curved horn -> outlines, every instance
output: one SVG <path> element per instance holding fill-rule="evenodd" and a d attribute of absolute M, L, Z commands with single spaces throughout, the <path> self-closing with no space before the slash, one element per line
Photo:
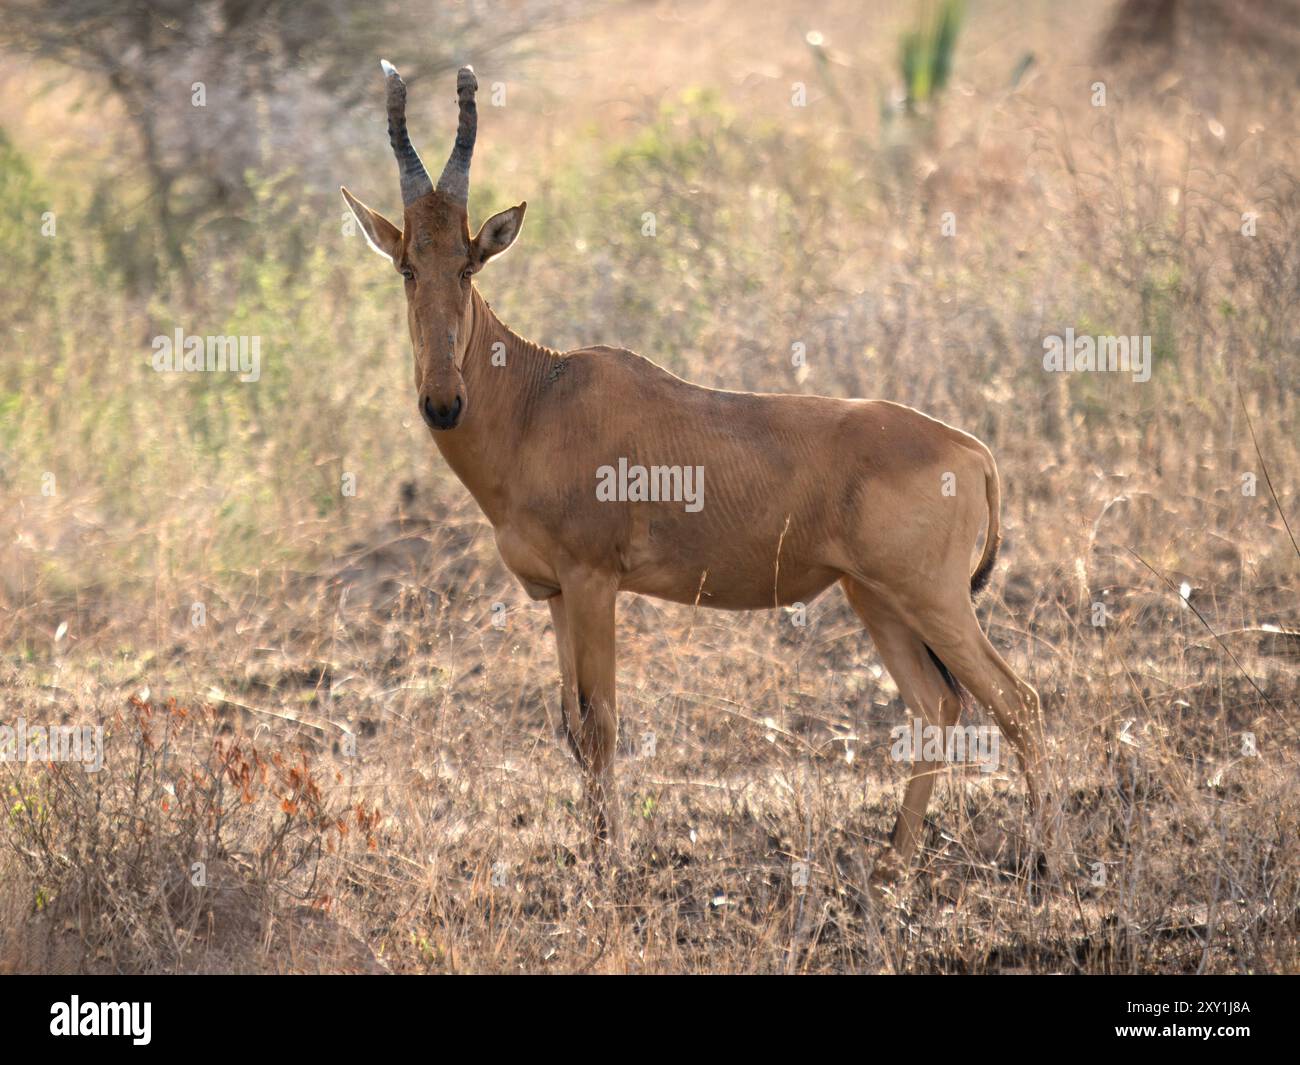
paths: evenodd
<path fill-rule="evenodd" d="M 386 77 L 388 125 L 389 139 L 399 166 L 403 205 L 408 206 L 421 197 L 432 191 L 432 184 L 426 169 L 412 145 L 407 132 L 405 115 L 406 87 L 397 70 L 386 60 L 381 60 L 381 66 Z"/>
<path fill-rule="evenodd" d="M 459 105 L 459 118 L 457 136 L 449 158 L 436 188 L 459 204 L 468 206 L 469 169 L 476 137 L 477 119 L 475 96 L 478 84 L 471 65 L 459 69 L 457 80 L 457 89 Z"/>

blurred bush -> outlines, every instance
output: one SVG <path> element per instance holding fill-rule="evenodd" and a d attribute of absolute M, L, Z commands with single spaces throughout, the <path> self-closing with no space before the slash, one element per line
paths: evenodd
<path fill-rule="evenodd" d="M 300 186 L 315 193 L 336 185 L 331 165 L 355 130 L 345 117 L 362 99 L 374 94 L 379 56 L 393 60 L 413 82 L 457 68 L 472 50 L 480 62 L 489 55 L 522 54 L 536 30 L 572 13 L 580 4 L 530 1 L 511 5 L 509 19 L 493 8 L 474 4 L 431 4 L 402 0 L 385 5 L 381 18 L 371 5 L 349 0 L 3 0 L 0 46 L 91 74 L 95 90 L 121 107 L 123 169 L 95 186 L 95 217 L 120 225 L 140 182 L 148 189 L 141 212 L 110 260 L 138 290 L 154 283 L 162 263 L 193 280 L 192 235 L 200 227 L 241 222 L 253 198 L 249 175 L 292 172 Z M 129 174 L 132 196 L 117 196 L 114 183 Z"/>

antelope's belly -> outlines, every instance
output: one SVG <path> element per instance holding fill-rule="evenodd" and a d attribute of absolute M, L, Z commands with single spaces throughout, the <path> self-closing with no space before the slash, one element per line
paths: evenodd
<path fill-rule="evenodd" d="M 732 561 L 720 560 L 679 563 L 662 562 L 628 571 L 620 581 L 620 589 L 684 604 L 730 610 L 756 610 L 809 602 L 827 588 L 839 575 L 828 568 L 791 564 L 782 567 L 779 574 L 774 566 L 738 566 Z"/>

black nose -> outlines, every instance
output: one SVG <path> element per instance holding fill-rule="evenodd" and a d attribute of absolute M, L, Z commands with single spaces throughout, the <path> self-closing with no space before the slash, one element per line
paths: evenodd
<path fill-rule="evenodd" d="M 423 397 L 421 404 L 421 413 L 427 425 L 436 430 L 444 430 L 454 428 L 458 422 L 462 411 L 463 405 L 461 396 L 457 393 L 451 406 L 441 405 L 436 407 L 429 396 Z"/>

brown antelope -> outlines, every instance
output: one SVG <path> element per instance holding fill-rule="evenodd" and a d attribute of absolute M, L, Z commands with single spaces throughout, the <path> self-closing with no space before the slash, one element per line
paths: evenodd
<path fill-rule="evenodd" d="M 979 627 L 971 597 L 990 577 L 999 544 L 999 479 L 991 453 L 979 440 L 910 408 L 885 401 L 723 391 L 690 384 L 631 351 L 599 345 L 561 354 L 518 336 L 500 321 L 473 285 L 473 275 L 514 243 L 524 220 L 525 202 L 494 215 L 472 236 L 467 215 L 469 171 L 476 132 L 476 77 L 468 66 L 458 73 L 459 124 L 455 144 L 436 187 L 409 140 L 405 117 L 406 88 L 397 71 L 385 61 L 389 137 L 399 168 L 404 213 L 400 228 L 341 189 L 369 243 L 404 278 L 418 408 L 443 456 L 490 520 L 501 557 L 531 597 L 550 606 L 560 666 L 564 724 L 585 781 L 598 846 L 617 837 L 611 770 L 616 740 L 615 601 L 620 590 L 732 611 L 805 603 L 837 580 L 870 634 L 909 709 L 931 726 L 955 726 L 963 706 L 963 686 L 991 710 L 1026 772 L 1031 807 L 1041 801 L 1042 735 L 1038 695 L 1004 661 Z M 915 852 L 937 767 L 915 758 L 888 852 L 872 874 L 877 883 L 898 878 Z M 696 505 L 678 500 L 683 470 L 695 472 Z M 986 519 L 988 533 L 972 575 L 971 558 Z"/>

